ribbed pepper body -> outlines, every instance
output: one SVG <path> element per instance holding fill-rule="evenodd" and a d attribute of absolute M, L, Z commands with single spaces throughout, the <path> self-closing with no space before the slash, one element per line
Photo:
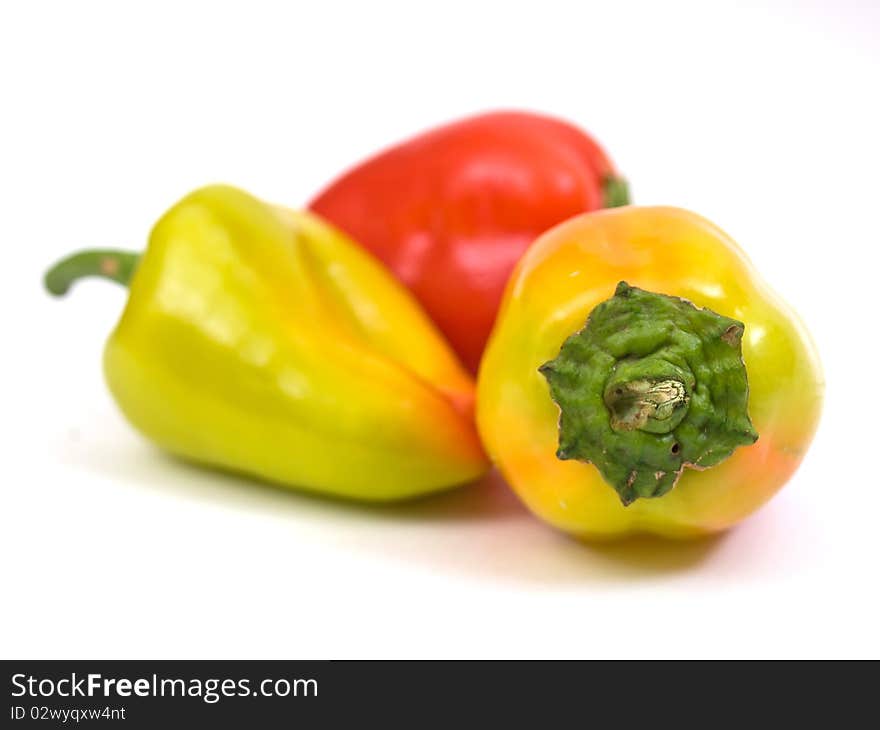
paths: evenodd
<path fill-rule="evenodd" d="M 128 304 L 105 349 L 104 369 L 108 385 L 125 416 L 142 433 L 168 451 L 194 461 L 255 476 L 271 482 L 355 499 L 378 500 L 405 498 L 465 483 L 485 472 L 486 461 L 472 422 L 473 385 L 453 354 L 409 294 L 355 243 L 314 216 L 273 207 L 231 187 L 213 186 L 196 191 L 174 206 L 156 225 L 132 279 Z"/>
<path fill-rule="evenodd" d="M 513 273 L 479 373 L 477 422 L 487 449 L 519 496 L 538 515 L 556 527 L 584 538 L 606 538 L 642 532 L 682 538 L 729 528 L 765 503 L 792 475 L 803 458 L 817 426 L 821 409 L 823 380 L 816 350 L 796 316 L 763 282 L 742 250 L 725 234 L 703 218 L 681 209 L 628 207 L 577 216 L 546 233 L 530 248 Z M 638 290 L 661 294 L 673 310 L 701 308 L 712 312 L 709 327 L 718 327 L 711 341 L 693 338 L 695 356 L 667 344 L 688 342 L 689 332 L 668 330 L 653 317 L 623 319 L 618 333 L 610 332 L 603 349 L 572 337 L 585 329 L 592 312 L 603 312 L 614 298 Z M 664 465 L 647 475 L 659 485 L 654 498 L 641 498 L 634 491 L 647 477 L 641 467 L 611 463 L 632 442 L 640 447 L 632 457 L 634 466 L 668 458 L 678 466 L 690 443 L 706 442 L 694 451 L 696 462 L 671 479 Z M 613 378 L 643 368 L 652 356 L 664 380 L 618 388 Z M 669 421 L 650 421 L 667 402 L 674 406 L 702 409 L 697 420 L 659 411 Z M 730 399 L 728 389 L 744 387 L 741 363 L 747 373 L 747 390 Z M 617 362 L 585 361 L 595 353 L 615 355 Z M 590 379 L 589 368 L 607 367 L 609 375 Z M 562 410 L 554 395 L 569 408 L 591 408 L 589 413 Z M 579 384 L 597 389 L 577 400 Z M 672 449 L 652 458 L 651 449 L 657 444 Z M 572 370 L 571 360 L 582 355 L 581 370 Z M 690 440 L 676 441 L 675 434 L 684 429 Z M 667 381 L 682 384 L 680 390 L 662 387 Z M 625 433 L 635 422 L 640 432 Z M 714 347 L 723 357 L 710 359 Z"/>

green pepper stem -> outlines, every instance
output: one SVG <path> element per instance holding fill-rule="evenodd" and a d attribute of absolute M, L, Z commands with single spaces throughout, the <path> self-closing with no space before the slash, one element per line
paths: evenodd
<path fill-rule="evenodd" d="M 611 298 L 595 306 L 582 329 L 567 337 L 556 357 L 539 368 L 549 384 L 549 395 L 560 408 L 558 458 L 592 463 L 626 506 L 639 498 L 661 497 L 675 486 L 685 468 L 707 469 L 729 457 L 737 447 L 753 444 L 758 437 L 748 415 L 748 379 L 741 346 L 744 324 L 676 297 L 642 290 L 621 281 Z"/>
<path fill-rule="evenodd" d="M 72 284 L 81 278 L 93 276 L 112 280 L 124 286 L 128 286 L 141 255 L 135 252 L 105 249 L 79 251 L 56 262 L 45 274 L 44 285 L 52 295 L 61 296 L 67 293 Z"/>
<path fill-rule="evenodd" d="M 603 208 L 609 208 L 625 206 L 631 204 L 628 182 L 623 178 L 609 173 L 602 181 Z"/>

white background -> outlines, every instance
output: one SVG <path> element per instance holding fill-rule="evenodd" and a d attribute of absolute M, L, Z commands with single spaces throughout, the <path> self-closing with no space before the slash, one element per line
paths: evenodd
<path fill-rule="evenodd" d="M 4 2 L 0 11 L 0 213 L 2 221 L 0 403 L 0 569 L 0 655 L 8 658 L 602 657 L 879 656 L 880 477 L 877 472 L 878 254 L 880 12 L 871 0 L 749 5 L 738 2 L 358 2 L 323 2 L 308 3 Z M 819 343 L 829 385 L 822 427 L 801 470 L 778 498 L 731 534 L 706 543 L 585 547 L 555 533 L 530 516 L 497 480 L 416 506 L 365 509 L 284 492 L 175 463 L 141 440 L 119 416 L 101 380 L 100 351 L 125 301 L 125 292 L 101 281 L 81 285 L 63 302 L 43 295 L 40 274 L 55 257 L 84 245 L 143 247 L 152 221 L 187 190 L 211 181 L 232 182 L 270 200 L 297 206 L 338 171 L 384 144 L 450 118 L 494 107 L 527 107 L 568 117 L 597 135 L 630 179 L 637 202 L 690 207 L 722 225 L 747 249 L 763 274 L 802 315 Z"/>

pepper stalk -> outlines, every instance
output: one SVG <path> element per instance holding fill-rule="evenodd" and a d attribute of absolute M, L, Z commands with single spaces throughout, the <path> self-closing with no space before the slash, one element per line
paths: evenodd
<path fill-rule="evenodd" d="M 598 305 L 589 316 L 584 328 L 566 339 L 557 357 L 538 368 L 549 383 L 550 395 L 560 408 L 558 459 L 575 459 L 595 465 L 626 506 L 639 498 L 660 497 L 674 487 L 685 468 L 705 469 L 725 460 L 739 446 L 751 444 L 759 438 L 748 416 L 748 381 L 741 346 L 744 324 L 706 309 L 699 309 L 685 299 L 644 291 L 620 281 L 612 298 Z"/>
<path fill-rule="evenodd" d="M 129 284 L 140 259 L 140 254 L 136 252 L 108 249 L 96 249 L 77 252 L 62 259 L 52 266 L 45 275 L 44 284 L 47 290 L 55 296 L 64 296 L 73 284 L 81 278 L 94 277 L 109 279 L 125 286 Z"/>

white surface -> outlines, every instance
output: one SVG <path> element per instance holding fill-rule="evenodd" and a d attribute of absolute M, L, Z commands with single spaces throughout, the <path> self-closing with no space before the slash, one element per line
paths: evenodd
<path fill-rule="evenodd" d="M 880 656 L 878 577 L 877 369 L 878 149 L 879 10 L 867 0 L 740 8 L 741 3 L 554 3 L 238 3 L 4 3 L 0 12 L 0 205 L 2 212 L 2 460 L 0 654 L 4 657 L 285 657 Z M 589 548 L 574 543 L 539 524 L 497 483 L 406 508 L 365 510 L 278 491 L 176 464 L 143 442 L 119 416 L 101 381 L 100 353 L 126 295 L 108 284 L 82 285 L 63 303 L 43 295 L 39 280 L 47 262 L 86 244 L 141 247 L 153 221 L 186 190 L 211 181 L 230 181 L 268 199 L 296 205 L 343 167 L 384 144 L 448 118 L 499 106 L 531 107 L 571 118 L 596 134 L 631 180 L 637 202 L 687 206 L 718 222 L 745 246 L 766 278 L 798 309 L 818 340 L 829 382 L 823 424 L 802 469 L 779 497 L 737 530 L 710 544 Z"/>

